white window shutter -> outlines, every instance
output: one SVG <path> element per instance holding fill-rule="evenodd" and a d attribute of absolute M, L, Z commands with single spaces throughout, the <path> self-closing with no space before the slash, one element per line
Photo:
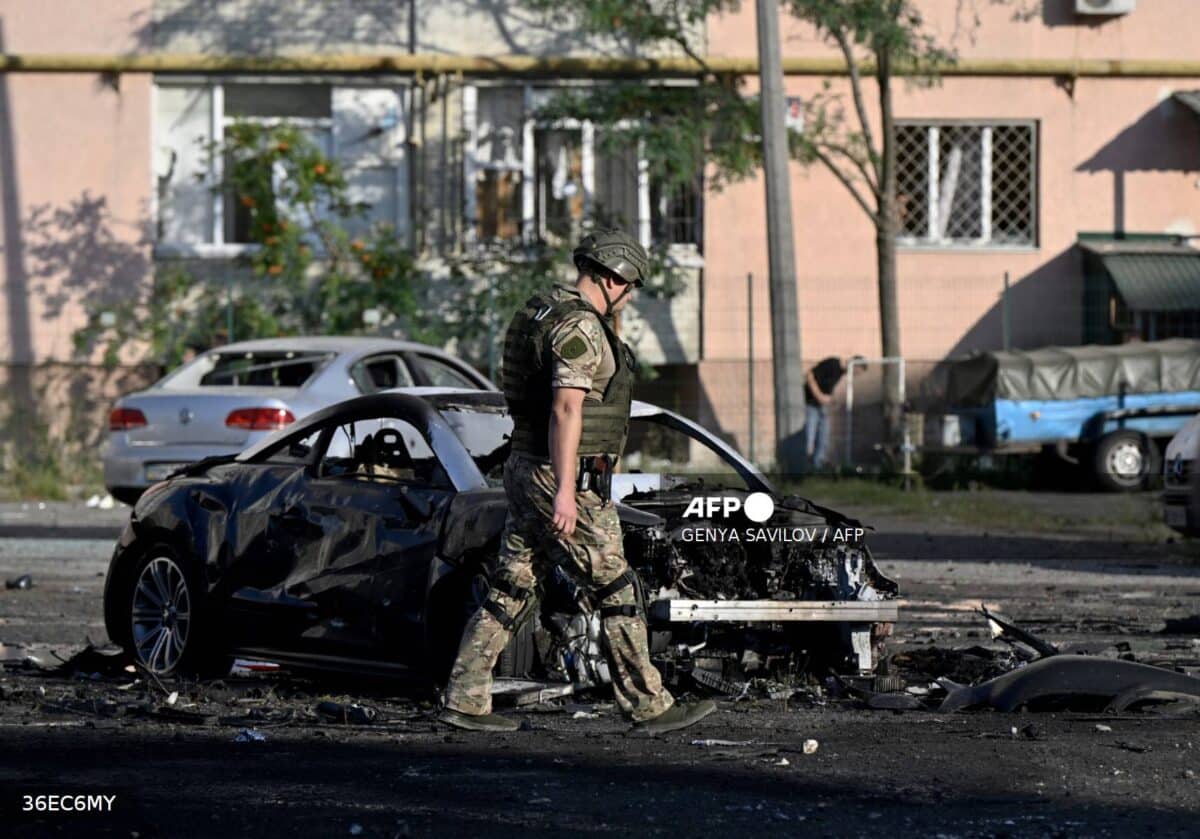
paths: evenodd
<path fill-rule="evenodd" d="M 155 136 L 154 141 L 154 168 L 158 192 L 158 213 L 162 231 L 161 242 L 170 245 L 197 245 L 211 242 L 213 205 L 206 144 L 211 140 L 210 125 L 211 92 L 208 86 L 167 85 L 156 90 Z"/>
<path fill-rule="evenodd" d="M 333 154 L 343 167 L 348 181 L 350 201 L 367 203 L 371 206 L 360 225 L 364 230 L 372 224 L 385 223 L 394 226 L 400 236 L 406 237 L 409 233 L 407 147 L 405 100 L 402 88 L 339 87 L 333 89 Z"/>

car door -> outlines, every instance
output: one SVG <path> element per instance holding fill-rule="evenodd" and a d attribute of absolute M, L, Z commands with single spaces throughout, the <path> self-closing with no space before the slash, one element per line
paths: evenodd
<path fill-rule="evenodd" d="M 292 517 L 304 526 L 295 548 L 306 573 L 289 581 L 288 593 L 315 606 L 315 619 L 300 640 L 311 652 L 369 658 L 409 666 L 420 664 L 423 639 L 424 600 L 430 565 L 436 553 L 441 509 L 454 493 L 448 479 L 417 430 L 403 420 L 389 417 L 357 421 L 336 427 Z M 376 443 L 386 434 L 393 448 L 381 453 Z"/>

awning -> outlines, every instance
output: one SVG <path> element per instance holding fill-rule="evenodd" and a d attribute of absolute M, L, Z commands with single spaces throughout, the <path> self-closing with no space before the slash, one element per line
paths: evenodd
<path fill-rule="evenodd" d="M 1200 310 L 1200 250 L 1181 244 L 1128 242 L 1082 242 L 1084 249 L 1097 256 L 1128 308 L 1134 311 L 1162 312 Z"/>

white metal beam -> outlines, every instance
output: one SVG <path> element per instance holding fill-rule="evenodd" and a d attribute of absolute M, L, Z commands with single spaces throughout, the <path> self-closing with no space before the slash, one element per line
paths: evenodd
<path fill-rule="evenodd" d="M 654 602 L 651 607 L 655 615 L 664 617 L 671 622 L 859 622 L 894 622 L 899 618 L 897 601 L 851 601 L 693 600 L 671 599 Z"/>

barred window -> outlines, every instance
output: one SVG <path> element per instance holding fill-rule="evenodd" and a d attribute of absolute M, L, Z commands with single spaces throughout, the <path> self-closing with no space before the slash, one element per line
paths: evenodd
<path fill-rule="evenodd" d="M 1037 144 L 1036 124 L 1029 122 L 964 123 L 960 122 L 919 123 L 907 122 L 897 125 L 897 196 L 900 244 L 946 246 L 1031 246 L 1036 244 Z"/>

